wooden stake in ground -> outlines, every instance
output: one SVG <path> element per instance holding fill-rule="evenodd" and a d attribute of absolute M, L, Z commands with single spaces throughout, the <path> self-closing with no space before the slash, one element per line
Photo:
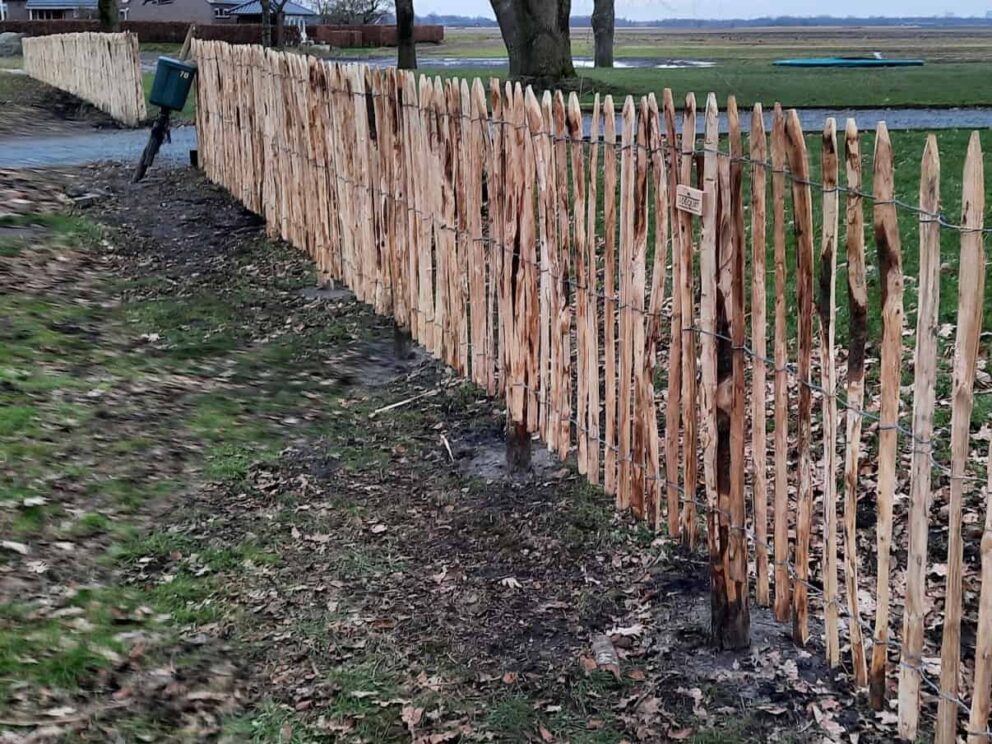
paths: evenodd
<path fill-rule="evenodd" d="M 695 319 L 694 262 L 692 214 L 680 211 L 679 233 L 680 237 L 679 275 L 680 279 L 680 306 L 682 317 L 682 332 L 681 356 L 683 443 L 683 507 L 681 528 L 683 543 L 692 551 L 695 546 L 697 529 L 695 500 L 697 492 L 697 368 Z M 696 135 L 696 104 L 694 93 L 686 94 L 683 124 L 680 184 L 691 185 L 692 170 Z"/>
<path fill-rule="evenodd" d="M 593 485 L 600 483 L 600 389 L 599 366 L 599 332 L 597 291 L 598 287 L 596 230 L 598 213 L 598 198 L 597 185 L 599 177 L 598 162 L 600 122 L 600 101 L 598 93 L 595 97 L 589 139 L 590 147 L 587 201 L 587 271 L 585 282 L 587 289 L 587 355 L 586 370 L 588 377 L 588 419 L 587 424 L 589 445 L 587 471 L 587 477 Z"/>
<path fill-rule="evenodd" d="M 790 616 L 790 579 L 788 569 L 789 552 L 788 497 L 788 390 L 786 308 L 786 285 L 787 279 L 785 233 L 785 119 L 780 105 L 775 103 L 771 138 L 772 160 L 773 232 L 775 279 L 775 327 L 774 350 L 775 371 L 774 386 L 774 443 L 775 457 L 774 522 L 775 586 L 774 615 L 779 622 L 786 622 Z"/>
<path fill-rule="evenodd" d="M 990 446 L 987 464 L 987 481 L 985 495 L 986 515 L 981 546 L 982 563 L 981 572 L 981 589 L 975 657 L 975 665 L 974 688 L 968 728 L 971 733 L 968 738 L 968 744 L 986 744 L 988 737 L 982 733 L 988 727 L 990 711 L 990 688 L 992 688 L 992 446 Z"/>
<path fill-rule="evenodd" d="M 527 88 L 526 100 L 529 130 L 533 142 L 538 193 L 537 199 L 538 213 L 539 260 L 541 269 L 539 279 L 540 348 L 539 373 L 541 394 L 539 398 L 539 431 L 549 446 L 553 447 L 558 431 L 557 419 L 552 429 L 548 426 L 551 389 L 550 372 L 551 294 L 552 290 L 550 277 L 552 244 L 555 240 L 555 210 L 553 180 L 553 154 L 550 128 L 545 127 L 545 118 L 532 89 Z M 545 104 L 550 107 L 550 95 L 545 92 Z"/>
<path fill-rule="evenodd" d="M 662 522 L 661 476 L 659 458 L 659 438 L 654 383 L 657 353 L 663 325 L 661 315 L 665 300 L 666 275 L 669 252 L 669 220 L 668 179 L 662 146 L 660 115 L 654 93 L 648 96 L 649 121 L 648 128 L 648 148 L 652 172 L 655 239 L 650 298 L 645 339 L 645 366 L 641 381 L 641 399 L 650 409 L 641 412 L 645 419 L 647 452 L 645 458 L 647 469 L 645 481 L 649 497 L 648 502 L 652 507 L 649 517 L 653 519 L 656 532 L 660 531 Z"/>
<path fill-rule="evenodd" d="M 845 497 L 844 521 L 845 527 L 845 573 L 848 610 L 848 624 L 854 676 L 857 686 L 864 687 L 867 683 L 867 668 L 865 650 L 862 634 L 858 595 L 858 558 L 856 534 L 857 500 L 862 417 L 860 413 L 864 398 L 864 366 L 866 337 L 867 293 L 865 270 L 864 231 L 861 189 L 862 184 L 859 135 L 854 118 L 847 120 L 845 138 L 847 185 L 848 191 L 846 205 L 846 240 L 849 319 L 849 336 L 846 395 L 848 406 L 846 417 Z"/>
<path fill-rule="evenodd" d="M 731 95 L 727 106 L 730 158 L 722 158 L 719 164 L 720 186 L 720 231 L 717 251 L 718 269 L 716 330 L 717 334 L 717 486 L 719 494 L 721 551 L 726 584 L 726 598 L 719 636 L 719 647 L 731 649 L 744 648 L 749 645 L 750 619 L 748 605 L 747 553 L 745 532 L 744 459 L 744 429 L 745 423 L 743 350 L 745 330 L 743 277 L 744 263 L 743 239 L 742 150 L 739 116 L 735 99 Z"/>
<path fill-rule="evenodd" d="M 604 101 L 604 184 L 603 192 L 604 206 L 604 279 L 604 317 L 605 433 L 606 437 L 605 454 L 604 490 L 609 494 L 617 494 L 617 348 L 616 254 L 616 118 L 612 97 L 606 94 Z"/>
<path fill-rule="evenodd" d="M 555 138 L 555 179 L 557 191 L 558 241 L 557 262 L 553 270 L 558 315 L 556 320 L 557 350 L 556 356 L 558 369 L 557 390 L 552 412 L 556 417 L 559 429 L 556 439 L 558 457 L 563 460 L 567 459 L 571 448 L 572 383 L 571 333 L 573 312 L 570 302 L 572 279 L 570 205 L 568 183 L 568 156 L 565 99 L 560 91 L 555 91 L 553 98 L 553 130 Z"/>
<path fill-rule="evenodd" d="M 874 234 L 877 248 L 882 292 L 881 398 L 879 421 L 878 494 L 876 534 L 877 546 L 876 617 L 869 682 L 870 701 L 875 710 L 882 710 L 884 703 L 888 637 L 892 519 L 896 480 L 897 438 L 901 368 L 901 344 L 903 325 L 903 284 L 900 241 L 894 195 L 894 177 L 891 145 L 885 123 L 880 121 L 876 135 L 873 182 L 874 205 Z"/>
<path fill-rule="evenodd" d="M 906 577 L 906 591 L 899 684 L 899 735 L 905 739 L 915 740 L 918 732 L 920 697 L 920 676 L 918 670 L 922 662 L 928 528 L 928 505 L 931 489 L 930 441 L 932 437 L 937 357 L 937 332 L 940 280 L 940 228 L 938 224 L 940 168 L 936 137 L 929 134 L 921 163 L 919 232 L 920 250 L 916 351 L 914 361 L 913 437 L 916 441 L 912 449 L 909 516 L 909 542 Z"/>
<path fill-rule="evenodd" d="M 577 96 L 573 91 L 568 99 L 567 126 L 570 142 L 572 174 L 572 190 L 575 220 L 574 225 L 575 287 L 576 366 L 577 370 L 576 381 L 576 434 L 578 442 L 577 464 L 580 474 L 585 475 L 588 470 L 588 458 L 589 442 L 587 421 L 588 415 L 588 387 L 589 383 L 588 358 L 589 345 L 587 320 L 589 296 L 587 264 L 586 223 L 586 182 L 584 162 L 584 145 L 582 127 L 582 114 Z"/>
<path fill-rule="evenodd" d="M 719 488 L 721 481 L 729 492 L 729 477 L 720 480 L 718 413 L 718 353 L 717 342 L 719 305 L 717 280 L 719 268 L 720 221 L 723 207 L 720 188 L 718 113 L 716 97 L 711 93 L 707 98 L 705 119 L 702 234 L 700 241 L 700 325 L 701 369 L 700 408 L 701 413 L 707 532 L 710 559 L 711 593 L 711 642 L 718 648 L 722 648 L 727 620 L 728 590 L 724 554 L 724 543 L 721 539 L 721 521 L 725 519 L 728 497 Z M 729 220 L 729 207 L 726 211 Z"/>
<path fill-rule="evenodd" d="M 735 98 L 731 95 L 728 99 L 727 113 L 730 139 L 730 204 L 732 212 L 733 233 L 731 263 L 730 326 L 732 341 L 732 390 L 730 432 L 731 477 L 730 482 L 730 542 L 728 556 L 728 584 L 733 587 L 732 603 L 729 607 L 733 632 L 726 634 L 725 641 L 739 644 L 736 648 L 744 648 L 750 644 L 750 618 L 748 604 L 748 554 L 746 530 L 745 462 L 745 429 L 746 423 L 745 362 L 746 326 L 744 293 L 745 243 L 743 192 L 743 152 L 738 111 Z"/>
<path fill-rule="evenodd" d="M 632 294 L 632 266 L 634 255 L 634 191 L 636 179 L 636 167 L 634 155 L 636 118 L 633 97 L 626 96 L 622 114 L 620 217 L 620 328 L 618 352 L 619 362 L 619 407 L 618 411 L 619 453 L 618 506 L 622 511 L 631 507 L 632 458 L 632 437 L 631 416 L 632 404 L 633 318 L 631 310 Z"/>
<path fill-rule="evenodd" d="M 962 197 L 962 230 L 960 241 L 959 297 L 953 377 L 951 435 L 951 470 L 948 527 L 949 532 L 945 609 L 941 654 L 941 693 L 935 737 L 936 744 L 952 744 L 956 739 L 958 680 L 960 660 L 963 547 L 961 534 L 963 482 L 969 451 L 970 432 L 969 427 L 973 404 L 973 389 L 981 328 L 984 296 L 985 262 L 982 230 L 985 201 L 983 158 L 978 132 L 972 132 L 965 160 Z"/>
<path fill-rule="evenodd" d="M 796 576 L 793 597 L 793 640 L 803 646 L 809 639 L 808 612 L 809 550 L 812 521 L 811 426 L 811 377 L 813 290 L 813 230 L 812 205 L 808 162 L 805 141 L 797 111 L 789 110 L 786 126 L 787 151 L 791 174 L 797 259 L 796 290 L 798 313 L 798 374 L 797 441 L 799 479 L 797 497 L 795 568 Z"/>
<path fill-rule="evenodd" d="M 752 115 L 749 142 L 752 165 L 751 178 L 751 233 L 752 239 L 751 308 L 752 347 L 755 354 L 752 369 L 752 455 L 753 473 L 752 492 L 756 558 L 756 602 L 761 606 L 769 605 L 768 544 L 767 526 L 768 522 L 766 408 L 766 275 L 767 267 L 766 218 L 767 150 L 762 108 L 760 103 L 755 103 Z"/>
<path fill-rule="evenodd" d="M 838 162 L 835 119 L 828 118 L 823 132 L 821 154 L 823 224 L 820 259 L 818 309 L 820 333 L 820 357 L 822 386 L 826 392 L 822 398 L 823 431 L 824 575 L 824 605 L 826 658 L 832 668 L 840 663 L 838 596 L 836 486 L 837 407 L 834 351 L 836 302 L 836 254 L 838 227 Z"/>
<path fill-rule="evenodd" d="M 645 503 L 645 477 L 648 467 L 645 461 L 648 445 L 648 416 L 653 427 L 657 426 L 654 415 L 653 380 L 644 380 L 647 370 L 645 359 L 645 316 L 646 264 L 648 217 L 648 180 L 647 176 L 648 112 L 647 99 L 642 96 L 636 130 L 635 175 L 633 194 L 632 234 L 633 238 L 629 262 L 630 290 L 628 294 L 629 318 L 630 361 L 633 374 L 631 392 L 634 404 L 631 414 L 631 459 L 629 503 L 632 511 L 637 517 L 648 517 L 654 512 Z"/>
<path fill-rule="evenodd" d="M 681 216 L 676 206 L 680 159 L 675 126 L 675 110 L 671 89 L 665 88 L 663 98 L 665 124 L 671 156 L 668 174 L 672 240 L 672 306 L 665 427 L 666 432 L 665 453 L 665 472 L 667 492 L 667 522 L 670 539 L 680 538 L 679 521 L 679 501 L 678 478 L 681 399 L 681 377 L 682 317 L 680 297 Z"/>

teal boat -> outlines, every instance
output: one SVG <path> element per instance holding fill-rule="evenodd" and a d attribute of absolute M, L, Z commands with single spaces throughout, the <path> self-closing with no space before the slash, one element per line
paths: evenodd
<path fill-rule="evenodd" d="M 922 66 L 926 63 L 921 59 L 889 59 L 877 55 L 869 57 L 820 57 L 785 59 L 776 60 L 772 63 L 777 66 L 796 67 L 839 67 L 843 68 L 862 67 L 899 67 Z"/>

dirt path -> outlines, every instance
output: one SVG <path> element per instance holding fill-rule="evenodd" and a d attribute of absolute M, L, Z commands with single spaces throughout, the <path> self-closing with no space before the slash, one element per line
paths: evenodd
<path fill-rule="evenodd" d="M 391 325 L 341 291 L 315 291 L 310 263 L 293 250 L 265 239 L 259 221 L 189 170 L 160 171 L 138 187 L 121 168 L 95 168 L 18 178 L 18 192 L 56 215 L 8 218 L 0 229 L 0 530 L 8 536 L 0 559 L 0 741 L 488 741 L 818 741 L 847 727 L 865 740 L 886 739 L 888 730 L 848 705 L 849 693 L 833 686 L 818 649 L 796 650 L 763 609 L 754 612 L 754 646 L 744 654 L 715 654 L 707 647 L 708 591 L 703 556 L 689 556 L 613 514 L 610 499 L 541 452 L 532 477 L 510 479 L 501 466 L 501 407 L 423 356 L 395 357 Z M 595 668 L 589 643 L 595 634 L 608 634 L 620 655 L 619 676 Z M 84 210 L 68 216 L 52 182 L 83 198 Z M 415 396 L 418 401 L 384 412 L 380 408 Z"/>

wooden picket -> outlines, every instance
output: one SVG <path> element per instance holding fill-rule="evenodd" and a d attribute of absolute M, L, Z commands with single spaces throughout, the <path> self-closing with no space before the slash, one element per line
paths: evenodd
<path fill-rule="evenodd" d="M 707 96 L 702 147 L 697 144 L 695 96 L 687 95 L 680 124 L 671 92 L 624 100 L 619 118 L 610 95 L 593 101 L 591 122 L 584 122 L 578 98 L 507 83 L 433 79 L 408 72 L 329 63 L 252 47 L 195 40 L 192 51 L 199 65 L 197 126 L 204 172 L 267 220 L 270 232 L 308 252 L 325 282 L 343 282 L 455 371 L 505 401 L 509 421 L 522 432 L 538 434 L 562 460 L 575 454 L 578 470 L 628 510 L 691 549 L 705 524 L 713 598 L 713 641 L 728 649 L 748 645 L 752 579 L 757 606 L 772 604 L 777 622 L 792 622 L 795 642 L 820 646 L 834 667 L 850 647 L 852 678 L 880 708 L 897 680 L 889 663 L 898 651 L 899 735 L 919 737 L 937 708 L 937 741 L 955 741 L 968 709 L 969 742 L 984 741 L 992 702 L 992 539 L 992 511 L 985 509 L 980 596 L 965 591 L 964 526 L 980 519 L 964 485 L 985 467 L 971 461 L 973 392 L 981 336 L 984 282 L 982 153 L 976 134 L 966 156 L 961 227 L 939 215 L 939 158 L 933 137 L 924 150 L 918 210 L 920 253 L 911 435 L 903 418 L 903 280 L 893 151 L 884 124 L 877 129 L 871 195 L 862 192 L 860 136 L 853 119 L 844 128 L 845 185 L 841 185 L 836 123 L 827 120 L 820 141 L 822 183 L 811 180 L 807 140 L 796 113 L 773 107 L 768 141 L 763 107 L 752 110 L 748 147 L 735 99 L 727 99 L 727 135 L 720 135 L 716 97 Z M 935 391 L 949 375 L 937 347 L 942 229 L 960 231 L 960 295 L 953 371 L 950 461 L 945 466 L 933 446 Z M 942 645 L 924 636 L 930 504 L 938 487 L 949 493 L 947 583 Z M 871 205 L 883 303 L 870 307 L 863 213 Z M 960 652 L 964 609 L 980 613 L 976 656 Z M 943 656 L 939 707 L 922 690 L 936 685 L 923 664 L 939 652 Z M 835 286 L 840 249 L 844 250 L 847 296 L 838 300 Z M 881 346 L 867 344 L 871 312 L 882 316 Z M 859 528 L 858 507 L 874 508 L 877 524 Z M 870 677 L 862 629 L 874 625 Z M 904 602 L 900 634 L 890 632 L 891 615 Z M 894 511 L 908 482 L 908 516 Z M 820 216 L 819 255 L 814 261 L 814 216 Z M 857 552 L 876 539 L 873 565 Z M 838 304 L 846 304 L 848 325 L 837 328 Z M 839 446 L 844 447 L 842 495 L 838 491 Z M 794 231 L 795 262 L 790 264 L 789 224 Z M 868 405 L 880 400 L 877 425 Z M 864 612 L 858 594 L 873 598 Z M 772 271 L 774 300 L 765 292 Z"/>

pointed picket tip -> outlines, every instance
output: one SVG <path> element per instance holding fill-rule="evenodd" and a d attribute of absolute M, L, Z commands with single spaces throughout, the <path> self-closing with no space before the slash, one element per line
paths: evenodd
<path fill-rule="evenodd" d="M 752 142 L 759 138 L 765 137 L 764 114 L 761 103 L 755 103 L 752 112 L 750 131 L 749 137 Z"/>
<path fill-rule="evenodd" d="M 635 108 L 634 99 L 632 95 L 627 95 L 624 102 L 623 111 L 623 115 L 625 118 L 629 116 L 633 116 L 635 112 Z"/>
<path fill-rule="evenodd" d="M 931 133 L 927 136 L 921 162 L 921 171 L 924 175 L 921 179 L 921 185 L 928 173 L 937 173 L 939 178 L 940 157 L 939 154 L 939 148 L 936 135 Z"/>
<path fill-rule="evenodd" d="M 485 97 L 485 88 L 480 78 L 477 77 L 473 79 L 471 86 L 472 90 L 472 96 L 477 99 Z"/>
<path fill-rule="evenodd" d="M 599 93 L 597 93 L 594 98 L 591 122 L 590 127 L 590 141 L 593 145 L 597 143 L 601 129 L 601 106 Z"/>
<path fill-rule="evenodd" d="M 876 161 L 878 158 L 878 150 L 884 148 L 891 153 L 891 143 L 886 123 L 883 121 L 879 121 L 877 125 L 875 142 L 876 154 Z"/>
<path fill-rule="evenodd" d="M 858 135 L 858 128 L 856 120 L 854 117 L 850 117 L 846 120 L 845 135 L 847 140 L 857 139 Z"/>
<path fill-rule="evenodd" d="M 826 120 L 824 127 L 823 134 L 824 141 L 833 140 L 836 136 L 837 127 L 835 118 L 829 116 Z"/>
<path fill-rule="evenodd" d="M 544 122 L 540 105 L 531 86 L 527 86 L 525 93 L 525 106 L 528 124 L 532 134 L 538 134 L 544 131 Z"/>
<path fill-rule="evenodd" d="M 719 111 L 718 106 L 718 102 L 716 94 L 712 92 L 707 94 L 706 105 L 706 115 L 708 118 L 711 114 L 717 116 Z"/>
<path fill-rule="evenodd" d="M 603 136 L 604 142 L 608 144 L 616 144 L 616 114 L 613 99 L 609 93 L 604 96 L 603 109 L 604 116 L 603 125 L 604 123 Z"/>
<path fill-rule="evenodd" d="M 979 131 L 973 131 L 970 136 L 966 154 L 964 169 L 964 181 L 966 189 L 969 183 L 975 182 L 980 188 L 984 183 L 983 154 L 981 144 Z"/>
<path fill-rule="evenodd" d="M 583 136 L 582 125 L 582 113 L 578 97 L 575 92 L 571 92 L 568 101 L 567 122 L 570 136 L 573 140 L 581 142 Z"/>

